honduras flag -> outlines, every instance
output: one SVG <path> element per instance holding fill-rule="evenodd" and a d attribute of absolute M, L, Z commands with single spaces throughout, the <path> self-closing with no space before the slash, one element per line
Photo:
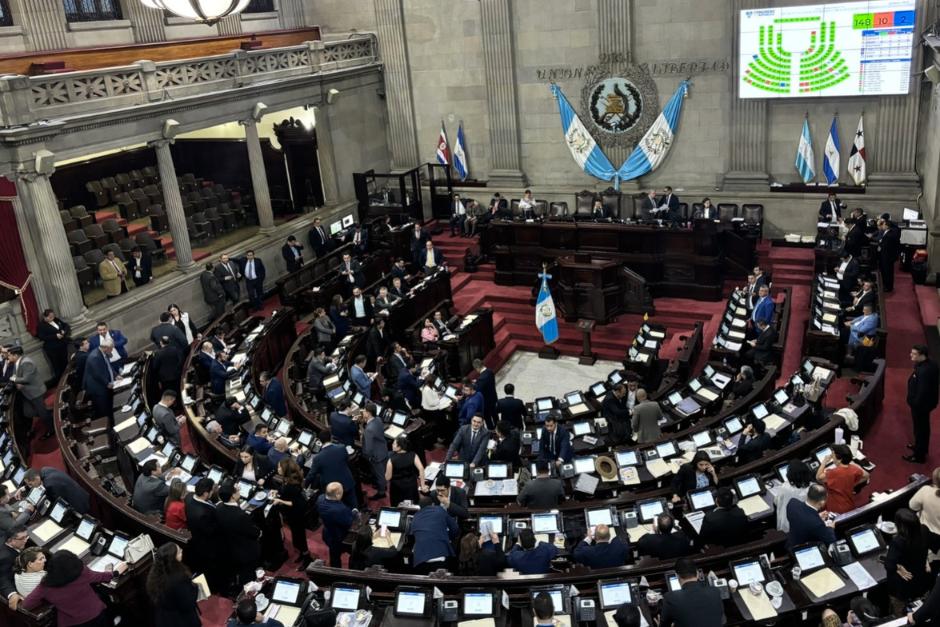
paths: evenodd
<path fill-rule="evenodd" d="M 557 101 L 565 140 L 574 159 L 585 172 L 601 180 L 610 181 L 616 176 L 616 171 L 608 159 L 579 118 L 564 95 L 556 84 L 551 84 L 551 90 Z"/>
<path fill-rule="evenodd" d="M 825 157 L 823 165 L 823 169 L 829 186 L 836 185 L 840 169 L 840 147 L 837 123 L 837 117 L 833 117 L 825 149 Z"/>
<path fill-rule="evenodd" d="M 815 178 L 815 172 L 814 165 L 815 161 L 808 121 L 805 117 L 796 157 L 795 167 L 799 173 L 804 183 L 808 183 Z"/>
<path fill-rule="evenodd" d="M 453 149 L 453 164 L 461 180 L 466 180 L 469 171 L 467 157 L 465 150 L 465 140 L 461 120 L 457 134 L 456 143 Z"/>
<path fill-rule="evenodd" d="M 684 99 L 688 90 L 688 81 L 682 81 L 664 109 L 617 173 L 621 181 L 631 180 L 640 177 L 657 168 L 665 159 L 674 140 L 676 130 Z"/>
<path fill-rule="evenodd" d="M 558 340 L 559 334 L 555 308 L 547 280 L 552 277 L 544 272 L 539 275 L 542 279 L 540 291 L 536 303 L 536 324 L 543 336 L 543 340 L 545 344 L 551 344 Z"/>

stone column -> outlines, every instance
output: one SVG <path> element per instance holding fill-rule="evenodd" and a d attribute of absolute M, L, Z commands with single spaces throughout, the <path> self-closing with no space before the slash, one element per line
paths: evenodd
<path fill-rule="evenodd" d="M 51 185 L 50 176 L 54 170 L 51 164 L 53 156 L 47 152 L 47 165 L 39 171 L 31 164 L 21 164 L 16 173 L 16 181 L 18 193 L 27 209 L 31 213 L 43 241 L 40 251 L 45 278 L 48 282 L 47 289 L 53 296 L 57 313 L 68 321 L 80 322 L 84 320 L 85 309 L 66 235 L 59 213 L 57 200 Z"/>
<path fill-rule="evenodd" d="M 403 0 L 374 0 L 377 31 L 384 70 L 384 74 L 388 119 L 389 144 L 392 157 L 391 164 L 394 171 L 409 170 L 418 166 L 421 162 L 418 148 L 409 57 L 405 31 Z"/>
<path fill-rule="evenodd" d="M 163 139 L 150 142 L 149 146 L 153 147 L 156 154 L 159 172 L 165 205 L 164 209 L 167 216 L 176 256 L 178 269 L 185 270 L 194 267 L 192 252 L 184 210 L 170 147 L 172 140 Z"/>
<path fill-rule="evenodd" d="M 491 153 L 489 182 L 496 186 L 511 186 L 522 187 L 527 183 L 521 165 L 521 150 L 518 123 L 518 110 L 514 61 L 514 50 L 511 0 L 480 0 L 482 36 L 484 59 L 484 78 L 487 89 L 487 107 Z"/>
<path fill-rule="evenodd" d="M 224 18 L 218 22 L 217 26 L 219 34 L 223 36 L 233 36 L 241 34 L 243 32 L 240 14 L 236 14 Z"/>
<path fill-rule="evenodd" d="M 124 4 L 127 18 L 131 21 L 136 43 L 150 43 L 166 41 L 165 18 L 162 10 L 150 8 L 144 5 L 138 0 L 133 0 Z"/>
<path fill-rule="evenodd" d="M 322 106 L 317 108 L 315 113 L 317 146 L 318 146 L 318 160 L 322 187 L 324 198 L 324 204 L 328 206 L 338 204 L 340 200 L 340 194 L 333 147 L 332 129 L 329 106 Z"/>
<path fill-rule="evenodd" d="M 618 56 L 628 62 L 632 61 L 632 0 L 598 0 L 599 54 L 616 58 Z M 628 157 L 632 152 L 633 148 L 629 146 L 604 147 L 605 152 L 615 168 L 619 167 Z M 631 184 L 636 185 L 636 181 L 626 182 L 625 186 Z"/>
<path fill-rule="evenodd" d="M 268 233 L 274 230 L 274 220 L 267 178 L 256 120 L 250 118 L 239 122 L 245 127 L 247 146 L 254 199 L 261 232 Z"/>
<path fill-rule="evenodd" d="M 732 55 L 729 128 L 729 170 L 724 174 L 723 188 L 729 190 L 767 190 L 770 182 L 767 154 L 768 150 L 768 105 L 766 99 L 753 99 L 743 100 L 739 98 L 739 44 L 737 36 L 739 28 L 739 15 L 741 10 L 765 6 L 764 0 L 734 0 L 731 4 L 732 15 L 733 51 Z"/>
<path fill-rule="evenodd" d="M 280 0 L 278 7 L 279 20 L 281 28 L 288 29 L 295 29 L 305 27 L 303 5 L 301 0 Z"/>
<path fill-rule="evenodd" d="M 46 290 L 46 286 L 50 284 L 46 277 L 45 269 L 41 261 L 41 251 L 34 243 L 37 239 L 41 241 L 38 229 L 31 216 L 24 206 L 22 200 L 18 195 L 9 199 L 13 209 L 27 266 L 33 274 L 32 285 L 40 310 L 55 305 Z"/>
<path fill-rule="evenodd" d="M 53 50 L 63 50 L 69 48 L 67 24 L 62 0 L 19 0 L 19 17 L 22 22 L 28 49 L 32 51 Z"/>

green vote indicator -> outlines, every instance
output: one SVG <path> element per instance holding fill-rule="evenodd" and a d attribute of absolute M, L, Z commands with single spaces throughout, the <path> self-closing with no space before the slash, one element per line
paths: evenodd
<path fill-rule="evenodd" d="M 899 26 L 913 26 L 914 11 L 891 11 L 887 12 L 883 12 L 861 13 L 853 15 L 853 29 L 858 30 L 884 28 Z"/>

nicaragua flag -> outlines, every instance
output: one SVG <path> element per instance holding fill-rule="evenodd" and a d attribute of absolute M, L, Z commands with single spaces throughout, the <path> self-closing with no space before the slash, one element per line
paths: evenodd
<path fill-rule="evenodd" d="M 551 90 L 558 104 L 562 127 L 565 136 L 565 140 L 574 159 L 585 172 L 597 178 L 608 181 L 615 177 L 616 172 L 608 159 L 581 121 L 560 89 L 556 84 L 551 84 Z"/>
<path fill-rule="evenodd" d="M 815 173 L 814 164 L 815 160 L 813 151 L 808 118 L 805 117 L 795 162 L 795 167 L 799 173 L 804 183 L 808 183 L 815 178 Z"/>
<path fill-rule="evenodd" d="M 664 161 L 674 140 L 676 130 L 684 99 L 688 90 L 688 81 L 682 81 L 664 109 L 617 173 L 621 181 L 631 180 L 642 176 L 655 169 Z"/>
<path fill-rule="evenodd" d="M 559 335 L 558 326 L 555 309 L 552 296 L 547 281 L 551 276 L 543 272 L 540 276 L 542 280 L 540 291 L 536 303 L 536 325 L 543 336 L 543 340 L 545 344 L 551 344 L 558 340 Z"/>
<path fill-rule="evenodd" d="M 840 147 L 837 124 L 837 117 L 834 116 L 831 125 L 825 148 L 825 157 L 823 165 L 823 169 L 829 186 L 836 185 L 840 169 Z"/>
<path fill-rule="evenodd" d="M 442 122 L 438 142 L 437 141 L 436 155 L 437 161 L 442 165 L 446 165 L 450 163 L 450 151 L 447 139 L 445 127 L 443 121 Z"/>
<path fill-rule="evenodd" d="M 461 122 L 458 128 L 456 143 L 453 152 L 453 164 L 461 180 L 466 180 L 469 171 L 467 157 L 465 150 L 465 141 L 464 134 Z"/>

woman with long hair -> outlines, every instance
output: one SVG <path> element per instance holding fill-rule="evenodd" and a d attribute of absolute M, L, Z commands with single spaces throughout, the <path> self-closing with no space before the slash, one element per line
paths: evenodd
<path fill-rule="evenodd" d="M 372 527 L 366 524 L 361 525 L 354 540 L 349 560 L 349 568 L 362 570 L 375 565 L 381 565 L 390 571 L 389 564 L 395 561 L 400 554 L 396 547 L 375 547 L 374 543 Z"/>
<path fill-rule="evenodd" d="M 910 500 L 909 505 L 910 509 L 917 513 L 921 524 L 926 528 L 928 548 L 935 553 L 940 552 L 940 467 L 933 469 L 931 477 L 931 484 L 921 487 Z"/>
<path fill-rule="evenodd" d="M 793 499 L 804 502 L 808 489 L 814 478 L 812 470 L 805 462 L 798 458 L 794 458 L 787 463 L 786 482 L 777 489 L 774 498 L 777 526 L 778 531 L 789 532 L 789 521 L 787 517 L 787 504 Z"/>
<path fill-rule="evenodd" d="M 305 518 L 307 509 L 307 500 L 302 487 L 303 475 L 297 463 L 290 456 L 279 460 L 277 467 L 277 474 L 281 479 L 281 487 L 272 503 L 278 507 L 284 521 L 290 529 L 292 543 L 299 554 L 297 561 L 301 564 L 301 570 L 312 561 L 307 542 Z"/>
<path fill-rule="evenodd" d="M 182 562 L 182 549 L 173 542 L 168 542 L 159 547 L 154 553 L 154 559 L 146 583 L 147 592 L 154 609 L 154 627 L 201 627 L 201 621 L 197 604 L 198 588 L 193 582 L 191 573 Z"/>
<path fill-rule="evenodd" d="M 892 610 L 896 614 L 903 614 L 907 603 L 925 593 L 929 584 L 926 566 L 927 552 L 927 544 L 923 529 L 915 513 L 908 508 L 901 508 L 895 513 L 894 522 L 897 531 L 889 543 L 884 565 L 887 576 L 886 585 Z"/>
<path fill-rule="evenodd" d="M 236 462 L 233 476 L 237 479 L 242 479 L 263 486 L 265 485 L 265 481 L 276 472 L 266 457 L 258 454 L 250 447 L 246 446 L 240 451 Z"/>
<path fill-rule="evenodd" d="M 164 507 L 164 516 L 165 524 L 170 528 L 178 530 L 186 528 L 187 523 L 186 518 L 184 499 L 187 493 L 186 485 L 180 478 L 174 478 L 171 483 Z"/>
<path fill-rule="evenodd" d="M 60 550 L 53 554 L 46 564 L 46 575 L 41 582 L 25 599 L 22 604 L 23 609 L 32 610 L 47 602 L 57 609 L 57 627 L 108 627 L 111 623 L 106 607 L 92 587 L 96 583 L 105 583 L 126 572 L 128 567 L 126 563 L 120 562 L 111 570 L 104 572 L 96 572 L 87 568 L 78 556 L 68 550 Z"/>
<path fill-rule="evenodd" d="M 390 502 L 393 507 L 408 499 L 414 504 L 418 503 L 419 491 L 424 491 L 424 468 L 420 460 L 414 452 L 410 451 L 407 436 L 401 434 L 392 442 L 392 452 L 387 462 L 385 476 L 389 488 Z"/>
<path fill-rule="evenodd" d="M 171 323 L 181 330 L 185 336 L 189 344 L 202 339 L 202 335 L 191 319 L 190 315 L 186 312 L 182 311 L 179 306 L 175 304 L 171 304 L 168 308 L 171 318 Z"/>
<path fill-rule="evenodd" d="M 507 561 L 498 536 L 489 529 L 489 535 L 470 532 L 464 535 L 460 541 L 458 570 L 459 574 L 467 576 L 477 576 L 494 577 L 498 573 L 506 569 Z"/>
<path fill-rule="evenodd" d="M 14 580 L 17 593 L 24 598 L 28 596 L 40 583 L 46 574 L 45 567 L 48 555 L 39 547 L 28 547 L 17 556 L 14 565 Z"/>
<path fill-rule="evenodd" d="M 672 481 L 673 503 L 680 503 L 689 491 L 710 487 L 715 487 L 717 483 L 717 476 L 707 451 L 699 450 L 695 454 L 690 462 L 680 466 Z"/>

